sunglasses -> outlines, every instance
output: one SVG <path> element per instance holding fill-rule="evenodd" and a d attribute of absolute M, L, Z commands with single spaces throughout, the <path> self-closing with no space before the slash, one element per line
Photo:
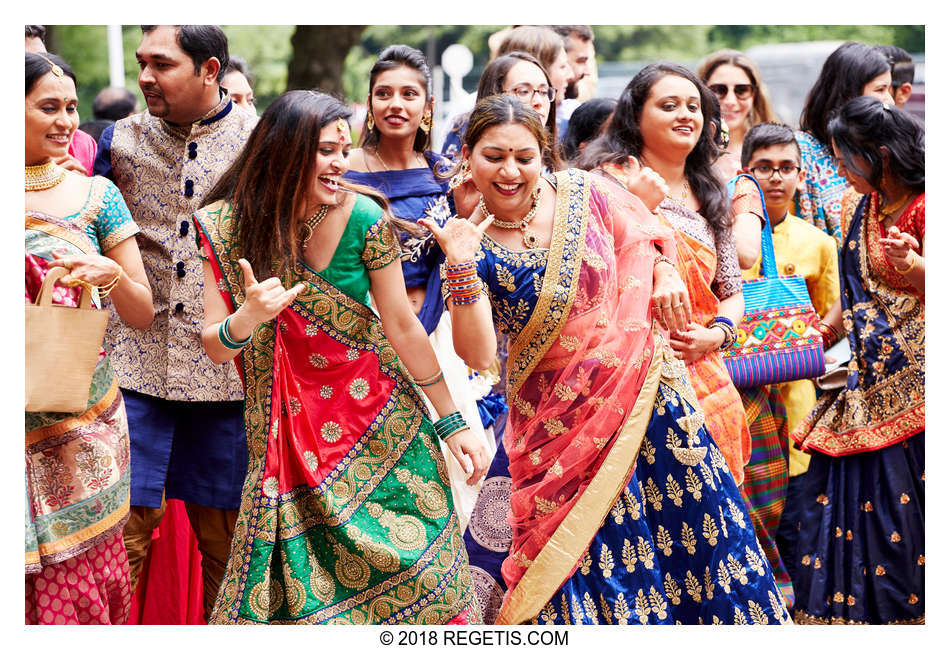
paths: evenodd
<path fill-rule="evenodd" d="M 732 87 L 736 99 L 741 100 L 747 99 L 753 95 L 756 87 L 752 84 L 737 84 Z M 724 84 L 713 84 L 708 87 L 719 99 L 724 99 L 728 94 L 730 87 Z"/>

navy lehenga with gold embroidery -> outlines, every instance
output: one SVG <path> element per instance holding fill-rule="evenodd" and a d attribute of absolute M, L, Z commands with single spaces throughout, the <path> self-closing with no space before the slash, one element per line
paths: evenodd
<path fill-rule="evenodd" d="M 727 464 L 703 423 L 703 416 L 683 363 L 674 358 L 667 342 L 651 328 L 647 295 L 642 318 L 624 320 L 625 310 L 608 316 L 602 307 L 644 280 L 652 268 L 653 244 L 636 251 L 624 243 L 618 222 L 632 219 L 615 193 L 588 174 L 571 170 L 556 174 L 557 206 L 551 249 L 511 251 L 485 235 L 475 261 L 491 302 L 496 327 L 510 338 L 508 380 L 511 414 L 503 445 L 499 446 L 464 536 L 477 596 L 486 623 L 607 624 L 787 623 L 790 619 Z M 534 557 L 515 549 L 519 526 L 517 492 L 568 470 L 573 446 L 584 444 L 584 425 L 594 419 L 619 423 L 602 438 L 594 438 L 598 459 L 579 471 L 578 495 L 560 493 L 548 500 L 535 496 L 538 511 L 543 514 L 564 501 L 573 505 Z M 612 380 L 613 397 L 605 399 L 597 377 L 639 363 L 597 336 L 607 328 L 606 320 L 619 320 L 624 330 L 644 329 L 647 351 L 639 354 L 644 372 L 639 389 Z M 591 339 L 584 339 L 580 329 L 567 329 L 562 313 L 591 312 Z M 578 350 L 580 383 L 572 383 L 563 348 Z M 644 255 L 640 278 L 624 273 L 622 256 Z M 544 461 L 545 446 L 565 438 L 571 442 Z M 525 569 L 514 581 L 508 580 L 512 561 Z M 564 405 L 557 417 L 543 418 L 542 409 L 549 415 L 559 402 Z M 522 448 L 536 434 L 537 447 Z M 528 380 L 518 385 L 518 377 L 528 373 Z"/>
<path fill-rule="evenodd" d="M 885 235 L 878 213 L 878 195 L 873 194 L 863 197 L 850 223 L 841 253 L 841 301 L 844 323 L 852 354 L 845 387 L 822 395 L 815 407 L 793 433 L 796 442 L 813 454 L 804 481 L 796 558 L 795 619 L 797 623 L 854 623 L 859 624 L 924 623 L 924 536 L 924 431 L 925 333 L 923 296 L 886 260 L 880 240 Z M 919 195 L 902 214 L 895 226 L 924 241 L 924 194 Z"/>

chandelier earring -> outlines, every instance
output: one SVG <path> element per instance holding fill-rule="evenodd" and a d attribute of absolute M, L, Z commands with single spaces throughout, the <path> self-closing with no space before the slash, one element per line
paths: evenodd
<path fill-rule="evenodd" d="M 431 111 L 427 110 L 424 114 L 419 127 L 425 134 L 429 133 L 432 127 L 432 116 Z"/>
<path fill-rule="evenodd" d="M 367 114 L 366 123 L 368 131 L 371 132 L 375 129 L 375 124 L 374 120 L 371 105 L 368 109 Z"/>

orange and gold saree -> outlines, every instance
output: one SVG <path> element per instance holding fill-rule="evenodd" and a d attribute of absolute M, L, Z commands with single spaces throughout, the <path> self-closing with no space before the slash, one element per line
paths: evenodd
<path fill-rule="evenodd" d="M 741 398 L 730 377 L 719 352 L 713 351 L 695 363 L 687 365 L 692 383 L 704 411 L 708 430 L 719 447 L 737 484 L 741 485 L 744 479 L 744 468 L 751 455 L 751 437 Z M 713 288 L 717 273 L 717 252 L 707 243 L 677 225 L 692 216 L 695 222 L 695 214 L 667 199 L 660 206 L 661 222 L 675 227 L 676 267 L 689 292 L 692 320 L 704 326 L 717 315 L 720 300 Z"/>

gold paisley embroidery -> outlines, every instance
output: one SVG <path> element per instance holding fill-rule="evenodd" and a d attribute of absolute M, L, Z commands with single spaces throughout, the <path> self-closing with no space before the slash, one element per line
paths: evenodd
<path fill-rule="evenodd" d="M 400 259 L 401 253 L 400 246 L 386 218 L 380 218 L 367 229 L 364 241 L 364 248 L 361 254 L 361 258 L 367 270 L 372 271 L 382 269 L 391 263 Z"/>
<path fill-rule="evenodd" d="M 370 577 L 370 568 L 366 561 L 360 557 L 349 552 L 339 542 L 333 542 L 333 550 L 336 557 L 335 570 L 336 579 L 345 586 L 354 590 L 361 590 L 367 587 Z"/>

